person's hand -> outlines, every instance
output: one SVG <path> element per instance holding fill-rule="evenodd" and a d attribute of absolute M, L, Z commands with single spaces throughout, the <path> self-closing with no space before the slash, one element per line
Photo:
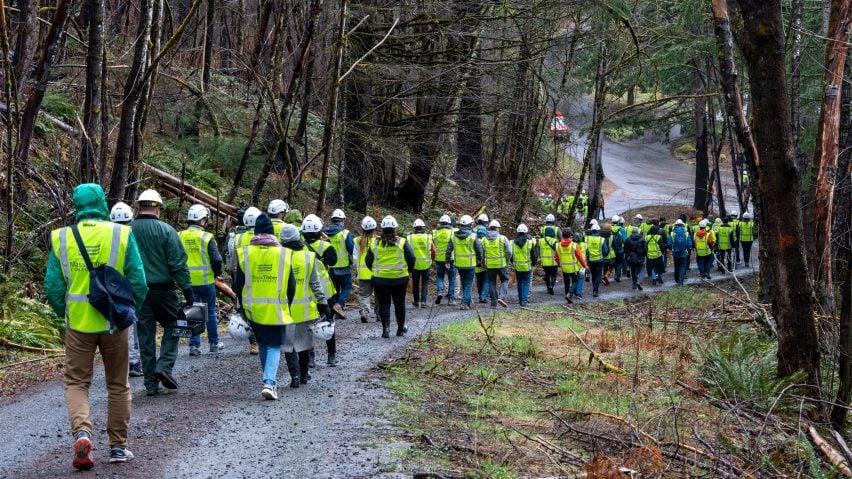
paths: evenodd
<path fill-rule="evenodd" d="M 191 289 L 187 289 L 182 291 L 185 299 L 185 301 L 181 307 L 181 308 L 185 309 L 193 306 L 194 300 L 194 295 Z"/>
<path fill-rule="evenodd" d="M 331 307 L 326 303 L 323 303 L 318 305 L 318 310 L 322 316 L 323 316 L 327 318 L 332 318 L 333 316 L 333 312 Z"/>

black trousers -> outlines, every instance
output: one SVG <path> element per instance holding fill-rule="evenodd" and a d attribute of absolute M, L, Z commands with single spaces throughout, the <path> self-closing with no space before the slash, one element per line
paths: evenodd
<path fill-rule="evenodd" d="M 747 265 L 750 265 L 751 257 L 752 241 L 741 241 L 740 243 L 742 247 L 743 262 Z"/>
<path fill-rule="evenodd" d="M 289 373 L 292 379 L 298 379 L 307 377 L 309 374 L 309 360 L 311 349 L 299 352 L 285 352 L 285 358 Z"/>
<path fill-rule="evenodd" d="M 576 294 L 577 277 L 577 273 L 567 273 L 563 272 L 564 288 L 565 295 Z"/>
<path fill-rule="evenodd" d="M 429 279 L 430 269 L 424 270 L 413 270 L 412 275 L 413 295 L 415 303 L 425 303 L 427 298 L 429 283 Z"/>
<path fill-rule="evenodd" d="M 379 313 L 379 317 L 383 323 L 390 321 L 390 313 L 391 303 L 393 303 L 396 320 L 399 327 L 405 326 L 405 298 L 407 287 L 407 283 L 389 285 L 374 283 L 374 288 L 377 298 Z"/>
<path fill-rule="evenodd" d="M 596 261 L 594 262 L 589 262 L 589 269 L 591 273 L 592 284 L 593 290 L 593 294 L 596 295 L 599 293 L 599 288 L 602 278 L 604 265 L 604 261 Z"/>
<path fill-rule="evenodd" d="M 549 292 L 554 287 L 559 269 L 559 266 L 543 266 L 544 272 L 544 282 Z"/>

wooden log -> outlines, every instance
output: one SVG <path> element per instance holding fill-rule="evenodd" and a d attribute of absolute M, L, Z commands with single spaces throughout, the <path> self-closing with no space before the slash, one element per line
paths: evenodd
<path fill-rule="evenodd" d="M 226 203 L 220 199 L 172 175 L 149 164 L 144 165 L 152 175 L 161 181 L 166 189 L 170 189 L 170 193 L 181 194 L 188 199 L 204 205 L 221 214 L 235 218 L 237 208 L 233 205 Z"/>

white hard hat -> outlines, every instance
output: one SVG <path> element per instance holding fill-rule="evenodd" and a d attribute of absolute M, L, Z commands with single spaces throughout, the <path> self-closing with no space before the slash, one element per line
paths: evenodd
<path fill-rule="evenodd" d="M 415 228 L 425 228 L 425 223 L 421 218 L 420 220 L 419 218 L 414 221 L 413 226 Z"/>
<path fill-rule="evenodd" d="M 635 219 L 637 219 L 642 220 L 643 218 L 644 217 L 640 214 L 636 214 L 634 218 Z"/>
<path fill-rule="evenodd" d="M 541 197 L 545 197 L 545 193 L 544 192 L 540 192 L 539 196 Z"/>
<path fill-rule="evenodd" d="M 487 215 L 483 213 L 484 214 L 480 214 L 477 218 L 477 221 L 484 222 L 482 223 L 486 223 L 490 220 L 489 219 Z"/>
<path fill-rule="evenodd" d="M 555 216 L 552 214 L 548 214 L 545 219 L 547 223 L 550 223 L 555 222 Z"/>
<path fill-rule="evenodd" d="M 488 226 L 490 228 L 500 228 L 501 226 L 498 220 L 494 219 L 495 220 L 491 220 Z"/>
<path fill-rule="evenodd" d="M 318 233 L 322 230 L 323 224 L 320 218 L 313 214 L 308 214 L 303 220 L 301 226 L 301 231 L 304 233 Z"/>
<path fill-rule="evenodd" d="M 197 222 L 209 217 L 209 211 L 207 207 L 203 205 L 199 204 L 193 204 L 189 209 L 187 215 L 187 220 L 193 222 Z"/>
<path fill-rule="evenodd" d="M 377 224 L 374 218 L 373 218 L 369 216 L 366 216 L 362 219 L 361 224 L 361 228 L 366 231 L 374 230 L 377 228 Z"/>
<path fill-rule="evenodd" d="M 243 218 L 243 222 L 246 227 L 253 228 L 257 219 L 262 213 L 258 208 L 254 207 L 249 207 L 245 212 Z"/>
<path fill-rule="evenodd" d="M 276 215 L 280 213 L 285 213 L 289 211 L 289 205 L 284 201 L 280 199 L 274 199 L 268 204 L 267 212 L 272 215 Z"/>
<path fill-rule="evenodd" d="M 737 211 L 735 210 L 734 210 L 730 212 L 730 216 L 734 217 L 735 218 L 739 216 Z"/>
<path fill-rule="evenodd" d="M 699 226 L 700 228 L 704 228 L 708 226 L 708 220 L 704 219 L 699 222 Z"/>
<path fill-rule="evenodd" d="M 750 213 L 746 212 L 744 212 L 742 216 L 743 219 L 750 219 L 751 217 Z"/>
<path fill-rule="evenodd" d="M 586 194 L 586 190 L 584 189 L 583 189 L 581 194 Z"/>
<path fill-rule="evenodd" d="M 439 218 L 439 223 L 444 223 L 448 224 L 451 223 L 451 218 L 447 214 L 443 215 Z"/>
<path fill-rule="evenodd" d="M 320 340 L 327 341 L 331 339 L 334 334 L 334 323 L 330 321 L 326 320 L 321 320 L 310 326 L 314 337 Z"/>
<path fill-rule="evenodd" d="M 331 214 L 330 218 L 335 219 L 344 219 L 346 218 L 345 214 L 342 209 L 335 209 Z"/>
<path fill-rule="evenodd" d="M 681 219 L 677 219 L 674 224 L 676 226 L 683 226 L 684 224 L 684 223 Z"/>
<path fill-rule="evenodd" d="M 460 218 L 459 222 L 461 226 L 470 226 L 473 222 L 473 218 L 469 215 L 464 215 Z"/>
<path fill-rule="evenodd" d="M 133 220 L 133 212 L 130 206 L 123 202 L 117 202 L 112 208 L 109 215 L 110 221 L 115 222 L 129 222 Z"/>
<path fill-rule="evenodd" d="M 239 312 L 232 312 L 229 316 L 228 331 L 232 338 L 241 341 L 248 340 L 251 335 L 251 328 Z"/>
<path fill-rule="evenodd" d="M 381 228 L 384 229 L 396 229 L 398 226 L 397 220 L 392 216 L 388 215 L 382 219 L 381 224 Z"/>
<path fill-rule="evenodd" d="M 142 192 L 138 197 L 137 202 L 149 202 L 156 203 L 162 206 L 163 200 L 159 193 L 152 189 L 149 189 Z"/>
<path fill-rule="evenodd" d="M 517 233 L 528 233 L 528 226 L 522 223 L 517 226 Z"/>
<path fill-rule="evenodd" d="M 599 224 L 597 220 L 595 219 L 591 219 L 590 222 L 590 224 L 594 225 L 598 225 Z"/>
<path fill-rule="evenodd" d="M 590 229 L 592 231 L 598 231 L 600 230 L 600 226 L 596 223 L 592 223 Z"/>
<path fill-rule="evenodd" d="M 612 217 L 611 220 L 612 223 L 617 223 L 619 221 L 619 217 L 620 216 L 616 215 Z"/>

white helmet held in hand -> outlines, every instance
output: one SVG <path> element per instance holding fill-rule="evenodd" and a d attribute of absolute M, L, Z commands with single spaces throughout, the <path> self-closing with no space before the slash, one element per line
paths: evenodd
<path fill-rule="evenodd" d="M 262 213 L 258 208 L 254 207 L 249 207 L 245 212 L 243 218 L 243 223 L 246 227 L 253 228 L 255 225 L 257 219 Z"/>
<path fill-rule="evenodd" d="M 228 331 L 232 338 L 241 341 L 248 340 L 251 335 L 251 328 L 239 312 L 235 311 L 229 315 Z"/>
<path fill-rule="evenodd" d="M 545 220 L 547 223 L 551 223 L 555 222 L 555 216 L 552 214 L 548 214 L 545 219 Z"/>
<path fill-rule="evenodd" d="M 529 232 L 527 225 L 526 225 L 523 223 L 522 223 L 517 226 L 517 233 L 521 233 L 525 234 Z"/>
<path fill-rule="evenodd" d="M 304 233 L 318 233 L 322 230 L 323 224 L 320 218 L 313 214 L 308 214 L 303 220 L 301 226 L 301 231 Z"/>
<path fill-rule="evenodd" d="M 373 218 L 369 216 L 365 216 L 362 220 L 361 222 L 361 226 L 362 230 L 369 231 L 374 230 L 377 228 L 377 224 L 374 218 Z"/>
<path fill-rule="evenodd" d="M 309 327 L 313 334 L 314 338 L 321 340 L 326 341 L 330 340 L 334 334 L 334 323 L 330 321 L 326 320 L 322 320 L 317 322 Z"/>
<path fill-rule="evenodd" d="M 384 229 L 396 229 L 398 226 L 397 220 L 392 216 L 388 215 L 382 219 L 381 224 L 381 228 Z"/>
<path fill-rule="evenodd" d="M 484 223 L 488 223 L 489 219 L 487 215 L 483 213 L 484 214 L 480 214 L 477 218 L 477 221 L 480 222 Z"/>
<path fill-rule="evenodd" d="M 592 223 L 590 229 L 592 231 L 598 231 L 600 230 L 600 226 L 596 223 Z"/>
<path fill-rule="evenodd" d="M 444 224 L 450 224 L 451 222 L 451 218 L 447 214 L 443 215 L 439 218 L 439 223 Z"/>
<path fill-rule="evenodd" d="M 267 211 L 270 215 L 276 215 L 280 213 L 285 213 L 289 211 L 289 205 L 284 201 L 280 199 L 275 199 L 270 202 L 268 206 Z"/>
<path fill-rule="evenodd" d="M 414 221 L 413 226 L 415 228 L 424 228 L 426 227 L 425 223 L 421 218 L 420 220 L 419 218 Z"/>
<path fill-rule="evenodd" d="M 341 220 L 346 218 L 345 214 L 342 209 L 335 209 L 331 214 L 331 219 L 341 219 Z"/>
<path fill-rule="evenodd" d="M 469 226 L 473 224 L 473 218 L 469 215 L 464 215 L 460 218 L 459 222 L 461 226 Z"/>
<path fill-rule="evenodd" d="M 198 222 L 204 219 L 209 217 L 210 213 L 207 207 L 203 205 L 199 204 L 193 204 L 189 209 L 187 215 L 187 220 L 191 222 Z"/>
<path fill-rule="evenodd" d="M 595 219 L 591 219 L 590 222 L 591 225 L 599 225 L 598 221 Z"/>
<path fill-rule="evenodd" d="M 491 220 L 489 224 L 488 225 L 489 228 L 501 228 L 501 226 L 498 220 L 494 219 L 496 220 Z"/>
<path fill-rule="evenodd" d="M 110 221 L 122 223 L 129 222 L 133 220 L 133 212 L 130 206 L 123 202 L 117 202 L 112 208 L 109 215 Z"/>
<path fill-rule="evenodd" d="M 142 192 L 136 201 L 140 203 L 144 202 L 151 203 L 156 203 L 160 205 L 164 204 L 162 198 L 158 192 L 152 189 L 149 189 Z"/>

